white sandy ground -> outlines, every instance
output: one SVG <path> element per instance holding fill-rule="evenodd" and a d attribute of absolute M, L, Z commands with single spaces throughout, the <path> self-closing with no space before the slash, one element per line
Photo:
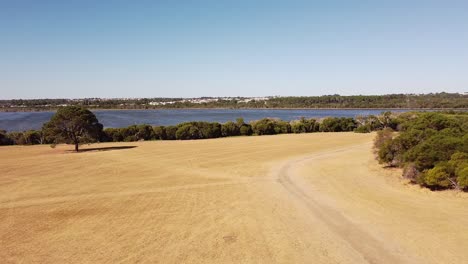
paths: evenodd
<path fill-rule="evenodd" d="M 373 134 L 334 133 L 231 138 L 210 140 L 95 144 L 83 148 L 132 146 L 136 148 L 69 153 L 70 146 L 59 146 L 55 149 L 45 146 L 0 147 L 0 263 L 468 263 L 468 194 L 452 191 L 432 192 L 406 183 L 399 178 L 400 171 L 384 169 L 374 161 L 371 149 Z"/>

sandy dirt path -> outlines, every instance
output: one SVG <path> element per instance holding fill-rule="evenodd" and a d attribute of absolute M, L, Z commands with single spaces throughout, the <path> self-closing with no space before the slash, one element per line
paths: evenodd
<path fill-rule="evenodd" d="M 431 192 L 403 183 L 398 177 L 400 172 L 382 169 L 373 158 L 371 150 L 372 135 L 345 133 L 312 134 L 230 138 L 198 141 L 149 142 L 102 144 L 84 147 L 89 148 L 99 147 L 109 151 L 92 151 L 75 154 L 66 152 L 70 147 L 60 146 L 55 149 L 44 146 L 0 148 L 0 258 L 2 263 L 304 263 L 468 263 L 468 195 L 452 192 Z"/>

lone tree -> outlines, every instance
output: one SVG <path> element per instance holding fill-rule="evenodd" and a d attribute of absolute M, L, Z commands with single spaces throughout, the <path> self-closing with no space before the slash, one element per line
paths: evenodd
<path fill-rule="evenodd" d="M 95 115 L 90 111 L 84 108 L 77 106 L 68 106 L 59 109 L 48 123 L 44 124 L 43 129 L 44 134 L 55 143 L 61 143 L 74 144 L 76 153 L 79 151 L 79 144 L 86 143 L 96 142 L 101 134 L 102 133 L 103 125 L 99 123 Z"/>

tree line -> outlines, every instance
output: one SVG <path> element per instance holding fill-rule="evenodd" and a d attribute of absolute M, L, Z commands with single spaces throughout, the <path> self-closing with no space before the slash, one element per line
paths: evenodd
<path fill-rule="evenodd" d="M 87 109 L 79 106 L 67 106 L 59 109 L 53 116 L 50 121 L 44 124 L 41 130 L 33 130 L 7 133 L 0 129 L 0 145 L 23 145 L 67 143 L 74 144 L 77 150 L 82 143 L 101 142 L 128 142 L 144 140 L 190 140 L 237 136 L 268 135 L 295 133 L 330 132 L 342 132 L 347 131 L 368 132 L 386 127 L 388 122 L 384 121 L 391 116 L 390 112 L 385 113 L 381 116 L 370 116 L 353 118 L 335 117 L 324 118 L 320 120 L 303 118 L 289 122 L 272 118 L 267 118 L 247 123 L 242 118 L 238 118 L 235 122 L 231 121 L 222 124 L 215 122 L 186 122 L 171 126 L 152 126 L 145 124 L 137 125 L 121 128 L 107 128 L 103 129 L 103 125 L 99 123 L 95 115 Z"/>
<path fill-rule="evenodd" d="M 391 129 L 385 129 L 378 132 L 375 142 L 375 146 L 378 158 L 381 163 L 391 166 L 403 168 L 403 176 L 412 182 L 434 190 L 443 189 L 455 189 L 468 190 L 468 113 L 454 113 L 406 113 L 399 115 L 397 122 L 397 134 Z"/>
<path fill-rule="evenodd" d="M 181 98 L 149 98 L 127 99 L 105 99 L 95 98 L 77 99 L 73 100 L 69 99 L 30 99 L 0 100 L 0 111 L 37 111 L 54 110 L 64 105 L 69 105 L 82 106 L 91 109 L 169 109 L 192 108 L 216 108 L 235 109 L 250 108 L 254 109 L 273 108 L 338 108 L 374 108 L 378 109 L 393 108 L 419 109 L 468 108 L 468 95 L 455 93 L 433 93 L 417 95 L 412 94 L 368 95 L 345 96 L 337 95 L 311 96 L 291 97 L 270 97 L 266 100 L 262 99 L 255 99 L 243 97 L 229 98 L 220 98 L 216 101 L 197 103 Z M 199 98 L 202 99 L 214 99 L 212 98 Z M 154 105 L 150 103 L 158 103 L 160 104 Z"/>

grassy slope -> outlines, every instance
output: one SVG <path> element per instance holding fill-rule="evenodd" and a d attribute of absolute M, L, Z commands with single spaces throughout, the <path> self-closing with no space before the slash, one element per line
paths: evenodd
<path fill-rule="evenodd" d="M 467 195 L 450 192 L 430 193 L 394 180 L 399 173 L 381 170 L 373 161 L 370 148 L 373 135 L 346 133 L 311 134 L 232 138 L 198 141 L 174 141 L 100 144 L 86 147 L 137 146 L 130 149 L 68 153 L 69 146 L 58 146 L 55 150 L 45 146 L 0 147 L 0 258 L 5 262 L 82 263 L 86 261 L 104 263 L 148 261 L 162 263 L 239 262 L 264 263 L 278 262 L 353 263 L 372 261 L 386 262 L 461 263 L 467 260 L 468 226 Z"/>

